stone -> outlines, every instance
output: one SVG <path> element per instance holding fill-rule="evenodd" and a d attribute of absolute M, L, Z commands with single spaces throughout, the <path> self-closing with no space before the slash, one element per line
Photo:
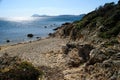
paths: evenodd
<path fill-rule="evenodd" d="M 79 66 L 81 62 L 81 58 L 79 57 L 78 52 L 76 48 L 75 48 L 71 50 L 67 56 L 66 60 L 68 65 L 70 66 L 68 67 L 78 67 Z"/>
<path fill-rule="evenodd" d="M 6 40 L 7 43 L 11 42 L 9 41 L 11 40 Z"/>
<path fill-rule="evenodd" d="M 32 34 L 27 34 L 27 37 L 31 38 L 35 35 Z"/>
<path fill-rule="evenodd" d="M 83 45 L 79 45 L 74 43 L 67 43 L 69 44 L 65 44 L 67 45 L 62 47 L 62 52 L 67 56 L 65 56 L 67 64 L 72 67 L 77 67 L 81 64 L 88 61 L 89 60 L 89 56 L 90 52 L 93 48 L 94 47 L 88 44 Z"/>
<path fill-rule="evenodd" d="M 89 45 L 90 44 L 86 44 L 84 45 L 80 45 L 76 48 L 78 48 L 78 53 L 80 58 L 81 57 L 83 61 L 84 62 L 88 61 L 90 57 L 89 55 L 91 50 L 93 49 L 93 46 Z"/>
<path fill-rule="evenodd" d="M 70 49 L 66 46 L 62 46 L 62 50 L 63 54 L 68 54 L 69 50 Z"/>
<path fill-rule="evenodd" d="M 90 58 L 88 62 L 87 61 L 87 65 L 92 65 L 96 63 L 102 63 L 106 58 L 107 60 L 107 56 L 101 51 L 97 49 L 93 49 L 90 53 Z"/>
<path fill-rule="evenodd" d="M 111 58 L 113 60 L 120 60 L 120 53 L 116 53 L 118 54 L 114 54 Z"/>

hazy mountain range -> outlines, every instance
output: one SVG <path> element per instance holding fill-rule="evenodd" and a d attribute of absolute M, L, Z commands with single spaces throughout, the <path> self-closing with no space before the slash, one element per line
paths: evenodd
<path fill-rule="evenodd" d="M 30 17 L 75 17 L 84 16 L 86 14 L 74 15 L 60 15 L 56 16 L 44 15 L 34 14 Z"/>

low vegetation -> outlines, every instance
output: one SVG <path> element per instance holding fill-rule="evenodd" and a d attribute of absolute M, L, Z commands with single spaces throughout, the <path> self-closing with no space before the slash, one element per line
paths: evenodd
<path fill-rule="evenodd" d="M 114 37 L 118 35 L 120 30 L 120 16 L 119 18 L 120 14 L 120 5 L 119 1 L 118 4 L 116 4 L 113 2 L 111 3 L 107 3 L 103 6 L 101 6 L 95 10 L 91 12 L 85 16 L 84 16 L 82 20 L 75 22 L 74 23 L 76 24 L 76 28 L 79 30 L 83 29 L 84 28 L 89 28 L 87 27 L 92 28 L 102 26 L 100 29 L 99 37 L 104 38 L 109 38 Z"/>
<path fill-rule="evenodd" d="M 69 37 L 74 40 L 79 39 L 82 37 L 87 36 L 88 36 L 88 37 L 92 35 L 92 36 L 97 35 L 97 37 L 104 39 L 108 39 L 115 38 L 120 32 L 120 2 L 119 2 L 116 4 L 114 2 L 108 3 L 107 3 L 104 5 L 97 8 L 93 11 L 85 15 L 81 20 L 77 21 L 74 22 L 70 24 L 63 25 L 61 26 L 65 26 L 61 28 L 64 30 L 58 31 L 60 30 L 59 28 L 57 32 L 60 34 L 56 34 L 56 36 L 60 35 L 61 36 Z M 98 34 L 96 34 L 92 32 L 96 32 Z"/>
<path fill-rule="evenodd" d="M 86 16 L 85 16 L 83 20 L 84 22 L 85 27 L 87 25 L 92 24 L 93 26 L 88 26 L 90 27 L 94 27 L 94 23 L 95 24 L 97 24 L 99 22 L 103 27 L 100 28 L 100 32 L 99 36 L 103 38 L 109 38 L 114 37 L 118 35 L 120 30 L 120 16 L 119 18 L 120 14 L 120 4 L 118 4 L 120 3 L 116 4 L 112 2 L 113 3 L 107 3 L 103 6 L 101 6 L 97 9 L 94 11 L 90 13 Z M 89 22 L 85 22 L 85 20 L 91 21 Z M 81 24 L 81 21 L 80 22 Z"/>
<path fill-rule="evenodd" d="M 18 57 L 11 57 L 7 55 L 9 54 L 6 54 L 1 57 L 0 58 L 0 80 L 38 80 L 39 77 L 42 77 L 43 74 L 44 73 L 35 67 L 30 63 L 25 61 L 21 61 Z"/>

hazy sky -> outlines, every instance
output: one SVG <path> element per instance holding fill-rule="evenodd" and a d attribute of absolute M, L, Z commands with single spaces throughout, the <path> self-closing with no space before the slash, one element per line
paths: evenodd
<path fill-rule="evenodd" d="M 77 15 L 90 12 L 91 11 L 95 9 L 95 8 L 100 6 L 101 5 L 105 4 L 107 2 L 116 2 L 119 0 L 0 0 L 0 17 L 16 17 L 20 16 L 18 17 L 31 16 L 32 14 L 36 14 L 45 15 L 43 14 L 50 15 L 54 15 L 69 14 L 73 14 Z"/>

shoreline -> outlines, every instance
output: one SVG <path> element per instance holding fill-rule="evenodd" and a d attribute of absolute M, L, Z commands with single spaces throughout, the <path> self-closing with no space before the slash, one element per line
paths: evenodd
<path fill-rule="evenodd" d="M 0 50 L 3 48 L 11 46 L 13 46 L 21 44 L 26 44 L 35 42 L 46 39 L 51 38 L 48 36 L 46 37 L 39 37 L 41 38 L 34 40 L 32 40 L 28 41 L 30 40 L 26 41 L 18 42 L 13 42 L 2 44 L 0 44 Z"/>
<path fill-rule="evenodd" d="M 20 43 L 18 43 L 16 44 L 3 46 L 1 50 L 0 51 L 0 57 L 4 55 L 4 54 L 8 54 L 11 57 L 16 57 L 16 56 L 22 60 L 22 61 L 26 61 L 31 63 L 34 66 L 40 69 L 42 68 L 46 68 L 42 70 L 45 71 L 49 71 L 47 72 L 51 72 L 52 70 L 54 75 L 55 74 L 57 73 L 53 71 L 58 71 L 61 70 L 60 66 L 62 67 L 65 65 L 63 64 L 65 61 L 61 53 L 62 53 L 61 49 L 63 45 L 65 45 L 68 41 L 69 40 L 59 38 L 45 37 L 47 38 L 42 38 L 42 39 L 30 42 Z M 50 70 L 50 71 L 48 70 L 49 68 Z M 58 76 L 60 75 L 58 74 L 57 74 Z M 52 78 L 52 76 L 49 77 Z M 62 74 L 61 72 L 60 74 Z M 47 75 L 49 75 L 48 73 Z"/>
<path fill-rule="evenodd" d="M 61 51 L 62 46 L 66 44 L 69 41 L 65 39 L 55 38 L 48 37 L 40 40 L 24 43 L 20 43 L 12 45 L 2 46 L 0 52 L 0 56 L 1 56 L 5 53 L 9 54 L 11 56 L 17 56 L 21 58 L 21 59 L 32 63 L 33 65 L 38 66 L 45 66 L 54 67 L 56 64 L 56 67 L 59 63 L 60 65 L 60 62 L 56 62 L 59 58 L 52 56 L 55 54 L 61 56 Z M 54 59 L 58 59 L 56 60 L 54 62 Z M 60 53 L 60 54 L 56 54 L 56 53 Z"/>
<path fill-rule="evenodd" d="M 45 37 L 32 38 L 25 40 L 13 41 L 7 42 L 7 41 L 3 43 L 0 43 L 0 46 L 8 45 L 12 45 L 20 43 L 24 43 L 31 42 L 43 39 L 50 37 L 48 36 L 43 36 Z"/>

